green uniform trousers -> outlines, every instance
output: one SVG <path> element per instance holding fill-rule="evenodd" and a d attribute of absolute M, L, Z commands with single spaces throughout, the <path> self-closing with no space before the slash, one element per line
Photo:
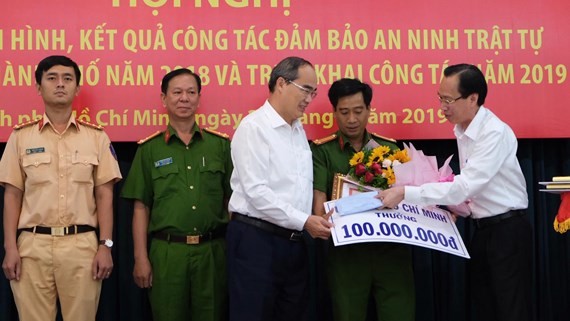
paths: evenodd
<path fill-rule="evenodd" d="M 333 309 L 333 314 L 335 321 L 362 321 L 366 320 L 367 307 L 371 294 L 376 304 L 378 320 L 385 321 L 415 321 L 415 291 L 413 274 L 411 250 L 409 246 L 393 243 L 363 243 L 334 247 L 331 241 L 327 258 L 327 272 Z"/>
<path fill-rule="evenodd" d="M 227 313 L 227 299 L 226 247 L 224 238 L 219 238 L 199 244 L 191 245 L 152 239 L 149 257 L 153 270 L 153 282 L 152 287 L 149 291 L 149 297 L 154 321 L 218 321 L 225 320 Z"/>

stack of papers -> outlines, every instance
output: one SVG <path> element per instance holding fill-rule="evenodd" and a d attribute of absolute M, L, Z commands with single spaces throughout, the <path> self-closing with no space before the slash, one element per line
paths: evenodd
<path fill-rule="evenodd" d="M 540 189 L 540 191 L 555 193 L 557 193 L 570 192 L 570 176 L 556 176 L 552 178 L 552 181 L 546 182 L 540 182 L 538 183 L 545 186 L 545 188 L 544 189 Z"/>

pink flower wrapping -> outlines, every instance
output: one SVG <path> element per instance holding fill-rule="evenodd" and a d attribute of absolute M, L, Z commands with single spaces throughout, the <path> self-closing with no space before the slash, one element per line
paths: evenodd
<path fill-rule="evenodd" d="M 404 143 L 404 147 L 411 159 L 410 161 L 393 168 L 396 179 L 394 186 L 419 186 L 426 183 L 441 182 L 452 182 L 454 179 L 453 171 L 449 165 L 453 155 L 449 156 L 444 163 L 441 168 L 437 168 L 437 158 L 434 156 L 426 156 L 421 150 L 417 150 L 411 143 L 408 145 Z M 455 213 L 462 216 L 467 216 L 471 213 L 467 203 L 464 203 L 447 207 Z"/>

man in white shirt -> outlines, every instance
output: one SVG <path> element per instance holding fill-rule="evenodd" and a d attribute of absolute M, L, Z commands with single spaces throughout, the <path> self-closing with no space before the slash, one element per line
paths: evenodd
<path fill-rule="evenodd" d="M 313 174 L 311 153 L 305 132 L 299 119 L 317 92 L 317 78 L 314 68 L 310 62 L 298 57 L 288 57 L 275 66 L 270 76 L 269 84 L 270 96 L 263 106 L 243 119 L 236 131 L 231 144 L 231 152 L 234 168 L 231 179 L 232 195 L 229 202 L 229 210 L 233 214 L 226 233 L 228 261 L 228 279 L 230 302 L 230 320 L 252 321 L 275 320 L 304 320 L 307 314 L 308 294 L 308 271 L 306 250 L 303 241 L 303 229 L 314 238 L 329 238 L 331 225 L 326 217 L 311 215 Z"/>
<path fill-rule="evenodd" d="M 532 233 L 529 222 L 523 217 L 528 204 L 525 180 L 516 156 L 517 140 L 511 128 L 489 110 L 483 106 L 487 92 L 487 84 L 481 71 L 473 65 L 460 64 L 447 67 L 438 92 L 441 108 L 448 120 L 455 125 L 454 132 L 457 138 L 461 172 L 452 182 L 430 183 L 419 186 L 398 187 L 383 191 L 379 195 L 385 206 L 392 208 L 403 200 L 424 205 L 456 205 L 467 201 L 476 228 L 471 244 L 470 253 L 472 257 L 470 261 L 471 285 L 477 320 L 531 320 L 530 312 Z"/>

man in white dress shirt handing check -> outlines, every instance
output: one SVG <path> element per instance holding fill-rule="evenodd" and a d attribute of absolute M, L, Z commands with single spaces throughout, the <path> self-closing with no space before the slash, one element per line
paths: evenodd
<path fill-rule="evenodd" d="M 422 205 L 456 205 L 467 201 L 476 230 L 471 241 L 470 253 L 472 257 L 470 266 L 472 297 L 475 303 L 476 320 L 531 320 L 531 286 L 532 232 L 529 223 L 524 216 L 528 203 L 525 179 L 516 156 L 517 150 L 517 140 L 511 128 L 489 110 L 483 106 L 487 93 L 487 84 L 481 71 L 473 65 L 460 64 L 446 67 L 438 92 L 441 108 L 447 119 L 455 125 L 454 132 L 457 139 L 461 173 L 455 177 L 453 182 L 428 183 L 420 186 L 395 187 L 381 192 L 378 197 L 383 201 L 385 207 L 392 208 L 403 200 Z"/>

